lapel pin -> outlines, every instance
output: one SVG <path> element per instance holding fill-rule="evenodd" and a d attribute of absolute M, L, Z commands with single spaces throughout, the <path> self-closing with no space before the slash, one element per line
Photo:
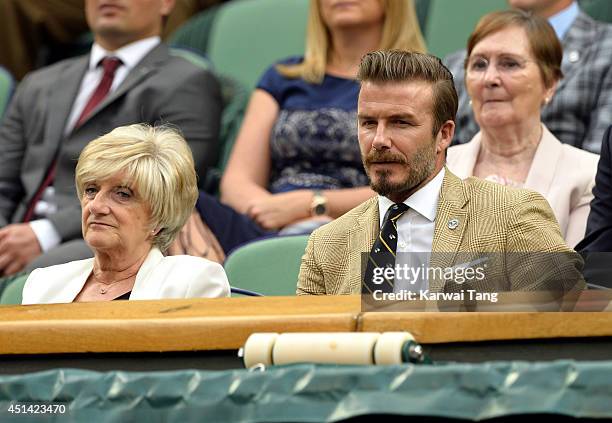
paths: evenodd
<path fill-rule="evenodd" d="M 578 61 L 580 56 L 580 54 L 578 51 L 574 50 L 570 52 L 569 51 L 568 60 L 572 63 L 574 63 Z"/>
<path fill-rule="evenodd" d="M 456 229 L 459 225 L 459 220 L 455 218 L 454 218 L 448 221 L 448 228 L 452 230 Z"/>

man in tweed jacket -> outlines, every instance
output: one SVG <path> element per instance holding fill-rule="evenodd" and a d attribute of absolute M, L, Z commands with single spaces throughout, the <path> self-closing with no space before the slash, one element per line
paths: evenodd
<path fill-rule="evenodd" d="M 577 3 L 572 0 L 555 0 L 551 1 L 531 0 L 508 0 L 510 6 L 532 11 L 548 19 L 562 43 L 563 49 L 562 71 L 564 75 L 550 103 L 542 108 L 542 121 L 553 134 L 563 142 L 596 153 L 600 152 L 602 135 L 611 121 L 612 109 L 612 25 L 596 21 L 580 10 Z M 453 74 L 459 97 L 459 104 L 456 121 L 457 125 L 453 143 L 468 143 L 479 130 L 472 111 L 464 81 L 464 65 L 466 50 L 461 50 L 448 56 L 443 60 Z"/>
<path fill-rule="evenodd" d="M 457 99 L 450 72 L 434 56 L 398 51 L 368 53 L 362 60 L 359 71 L 361 86 L 358 104 L 358 134 L 364 165 L 372 187 L 379 195 L 363 203 L 339 218 L 312 233 L 302 260 L 297 289 L 297 294 L 354 294 L 362 292 L 362 254 L 370 251 L 380 231 L 381 217 L 393 203 L 405 203 L 410 209 L 396 221 L 398 251 L 428 251 L 454 254 L 459 251 L 469 253 L 544 252 L 565 254 L 569 259 L 562 264 L 538 268 L 541 274 L 563 272 L 576 275 L 571 286 L 549 285 L 555 278 L 533 280 L 518 268 L 512 269 L 514 274 L 500 282 L 483 281 L 473 288 L 482 291 L 536 290 L 547 289 L 567 291 L 580 288 L 584 285 L 577 272 L 581 262 L 577 255 L 565 244 L 550 206 L 542 196 L 532 191 L 514 189 L 475 178 L 462 181 L 445 168 L 445 152 L 453 136 Z M 437 281 L 432 281 L 428 287 L 432 292 L 450 289 Z"/>

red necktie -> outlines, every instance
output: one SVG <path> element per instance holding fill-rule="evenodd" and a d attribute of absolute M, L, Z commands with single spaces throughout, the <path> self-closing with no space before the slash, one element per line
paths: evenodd
<path fill-rule="evenodd" d="M 115 57 L 105 57 L 101 62 L 103 69 L 103 76 L 95 90 L 85 106 L 74 127 L 78 128 L 86 119 L 95 108 L 108 95 L 117 69 L 122 64 L 121 60 Z M 33 217 L 36 204 L 39 202 L 44 192 L 53 182 L 55 174 L 56 164 L 56 159 L 54 159 L 43 182 L 34 196 L 28 207 L 23 220 L 25 222 L 29 222 Z"/>
<path fill-rule="evenodd" d="M 110 90 L 117 69 L 122 64 L 121 60 L 115 57 L 107 57 L 102 59 L 101 63 L 103 67 L 103 75 L 101 80 L 87 103 L 75 125 L 75 128 L 79 127 L 102 100 L 106 97 Z"/>

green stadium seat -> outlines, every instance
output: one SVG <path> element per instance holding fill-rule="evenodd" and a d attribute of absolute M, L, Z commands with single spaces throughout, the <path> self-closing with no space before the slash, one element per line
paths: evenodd
<path fill-rule="evenodd" d="M 608 0 L 580 0 L 579 3 L 581 8 L 588 14 L 595 19 L 604 22 L 612 23 L 612 1 Z"/>
<path fill-rule="evenodd" d="M 441 58 L 455 51 L 465 48 L 469 37 L 480 17 L 492 11 L 507 9 L 507 4 L 505 0 L 430 0 L 429 4 L 425 36 L 427 47 L 429 52 Z"/>
<path fill-rule="evenodd" d="M 252 242 L 236 249 L 227 257 L 224 266 L 231 286 L 271 296 L 288 296 L 295 295 L 300 265 L 309 235 L 299 235 L 297 236 L 285 236 L 269 238 Z"/>
<path fill-rule="evenodd" d="M 234 0 L 198 14 L 179 29 L 171 39 L 171 44 L 196 50 L 207 55 L 215 65 L 215 69 L 221 74 L 231 76 L 251 90 L 265 69 L 278 60 L 293 55 L 302 55 L 304 51 L 305 32 L 308 6 L 308 0 Z"/>
<path fill-rule="evenodd" d="M 0 122 L 9 103 L 13 90 L 14 86 L 14 82 L 13 78 L 9 72 L 5 68 L 0 67 Z"/>
<path fill-rule="evenodd" d="M 0 298 L 0 305 L 14 305 L 21 304 L 22 300 L 22 291 L 30 272 L 22 272 L 17 274 L 0 279 L 0 287 L 1 291 Z"/>
<path fill-rule="evenodd" d="M 206 58 L 197 52 L 177 47 L 170 48 L 171 54 L 182 57 L 196 65 L 210 71 L 215 74 L 220 84 L 223 103 L 223 109 L 221 117 L 221 124 L 219 134 L 220 150 L 216 166 L 208 171 L 206 178 L 207 180 L 200 183 L 200 187 L 209 193 L 216 194 L 218 191 L 220 179 L 229 159 L 230 154 L 241 124 L 245 109 L 248 102 L 249 92 L 242 84 L 233 77 L 216 72 L 211 62 Z"/>
<path fill-rule="evenodd" d="M 217 12 L 220 6 L 218 5 L 209 8 L 195 15 L 175 30 L 168 40 L 169 45 L 194 51 L 200 54 L 206 55 L 208 51 L 209 45 L 210 32 Z"/>

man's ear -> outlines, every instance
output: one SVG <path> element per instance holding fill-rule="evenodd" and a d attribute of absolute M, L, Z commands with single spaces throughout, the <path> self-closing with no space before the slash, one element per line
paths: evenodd
<path fill-rule="evenodd" d="M 436 152 L 440 153 L 447 149 L 450 145 L 452 141 L 454 134 L 455 128 L 455 124 L 453 120 L 448 120 L 443 123 L 437 135 L 436 140 Z"/>

